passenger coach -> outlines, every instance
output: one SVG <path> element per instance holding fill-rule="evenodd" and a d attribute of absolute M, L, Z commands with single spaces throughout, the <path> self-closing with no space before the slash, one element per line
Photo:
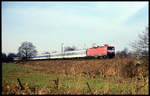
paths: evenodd
<path fill-rule="evenodd" d="M 114 58 L 115 56 L 115 50 L 114 46 L 110 46 L 106 44 L 104 46 L 100 46 L 94 47 L 84 50 L 82 50 L 68 51 L 61 53 L 53 53 L 49 55 L 51 56 L 47 55 L 37 56 L 33 58 L 32 59 L 32 60 L 43 59 L 65 59 L 69 58 L 67 59 L 72 58 Z"/>

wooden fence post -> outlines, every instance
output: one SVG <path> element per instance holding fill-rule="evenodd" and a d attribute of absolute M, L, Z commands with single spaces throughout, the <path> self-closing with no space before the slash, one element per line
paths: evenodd
<path fill-rule="evenodd" d="M 20 79 L 18 77 L 17 80 L 19 84 L 19 85 L 21 88 L 21 90 L 24 90 L 24 88 L 22 84 L 21 83 Z"/>
<path fill-rule="evenodd" d="M 93 93 L 90 87 L 88 82 L 86 83 L 88 87 L 88 88 L 91 93 L 92 95 Z"/>
<path fill-rule="evenodd" d="M 55 84 L 55 87 L 58 91 L 59 87 L 59 78 L 55 79 L 57 80 L 53 80 Z"/>

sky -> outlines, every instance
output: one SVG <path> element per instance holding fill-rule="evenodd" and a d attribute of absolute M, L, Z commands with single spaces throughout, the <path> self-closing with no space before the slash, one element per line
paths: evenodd
<path fill-rule="evenodd" d="M 106 44 L 114 46 L 116 51 L 120 51 L 124 49 L 124 48 L 128 48 L 128 50 L 132 50 L 129 45 L 131 41 L 134 41 L 138 39 L 138 35 L 145 30 L 146 27 L 148 27 L 148 6 L 149 8 L 148 2 L 144 1 L 124 2 L 97 2 L 99 1 L 91 2 L 65 2 L 67 1 L 61 2 L 36 2 L 38 1 L 32 2 L 16 2 L 18 1 L 9 2 L 3 1 L 2 3 L 2 52 L 7 54 L 10 53 L 17 53 L 19 48 L 23 42 L 27 41 L 33 43 L 38 53 L 51 52 L 56 51 L 60 52 L 62 43 L 64 47 L 69 46 L 74 46 L 78 49 L 91 48 L 93 44 L 102 46 Z"/>

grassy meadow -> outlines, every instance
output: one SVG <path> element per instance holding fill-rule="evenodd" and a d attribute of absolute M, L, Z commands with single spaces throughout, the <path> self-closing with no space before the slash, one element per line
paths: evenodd
<path fill-rule="evenodd" d="M 54 60 L 34 61 L 18 62 L 6 63 L 2 63 L 2 94 L 14 94 L 12 95 L 21 94 L 100 94 L 98 95 L 107 94 L 143 94 L 147 95 L 149 94 L 148 89 L 149 91 L 148 81 L 149 83 L 148 74 L 148 62 L 142 62 L 138 63 L 138 61 L 134 58 L 116 58 L 112 59 L 106 59 L 100 60 L 96 59 L 86 60 Z M 17 82 L 18 77 L 23 87 L 23 89 L 21 89 L 21 87 L 18 81 Z"/>

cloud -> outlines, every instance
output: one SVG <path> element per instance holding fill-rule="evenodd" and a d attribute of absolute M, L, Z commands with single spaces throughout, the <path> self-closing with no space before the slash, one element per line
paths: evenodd
<path fill-rule="evenodd" d="M 99 6 L 98 4 L 97 8 L 110 12 L 111 9 L 111 14 L 108 16 L 111 16 L 111 18 L 114 18 L 117 22 L 124 23 L 128 18 L 132 16 L 138 11 L 145 6 L 148 6 L 148 2 L 101 2 L 103 3 L 99 3 Z"/>
<path fill-rule="evenodd" d="M 132 16 L 146 4 L 140 3 L 135 4 L 131 3 L 118 3 L 116 4 L 100 2 L 97 3 L 93 3 L 91 6 L 90 3 L 85 6 L 83 6 L 84 4 L 77 5 L 73 3 L 73 5 L 68 4 L 68 5 L 64 4 L 55 6 L 48 4 L 43 7 L 45 5 L 40 4 L 32 7 L 32 3 L 29 7 L 19 5 L 12 7 L 14 6 L 7 6 L 7 8 L 3 8 L 2 19 L 2 34 L 3 50 L 5 50 L 5 47 L 9 46 L 10 48 L 10 44 L 9 40 L 13 44 L 12 42 L 16 42 L 15 44 L 17 45 L 13 48 L 15 51 L 16 46 L 20 44 L 21 41 L 28 40 L 32 42 L 37 46 L 39 51 L 45 50 L 49 50 L 49 48 L 58 49 L 59 49 L 59 45 L 63 42 L 67 45 L 74 44 L 79 44 L 83 45 L 79 42 L 86 43 L 87 46 L 91 46 L 92 43 L 99 42 L 109 43 L 113 45 L 114 44 L 118 48 L 126 46 L 127 42 L 135 37 L 135 32 L 140 28 L 125 26 L 124 23 L 127 19 L 128 18 Z"/>

